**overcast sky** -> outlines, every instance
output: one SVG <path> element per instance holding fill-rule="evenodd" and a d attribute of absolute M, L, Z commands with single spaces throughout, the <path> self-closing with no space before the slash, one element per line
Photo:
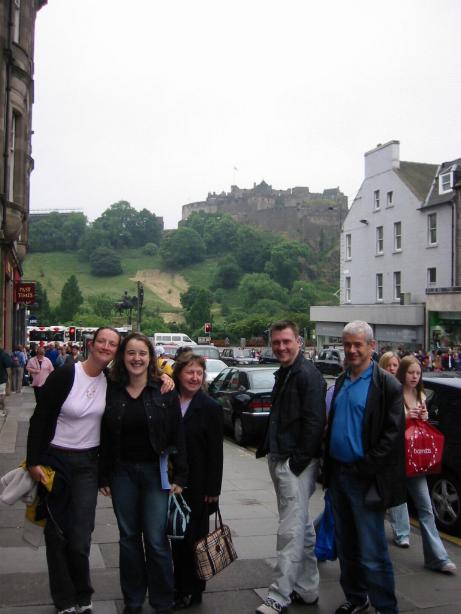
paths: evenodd
<path fill-rule="evenodd" d="M 244 188 L 264 179 L 276 189 L 304 185 L 315 191 L 336 186 L 353 198 L 363 178 L 363 153 L 381 143 L 398 138 L 402 160 L 436 163 L 461 156 L 461 84 L 459 31 L 461 4 L 458 0 L 127 0 L 49 0 L 37 17 L 36 28 L 33 156 L 36 162 L 31 181 L 31 209 L 80 208 L 92 220 L 116 200 L 128 200 L 136 209 L 147 208 L 164 218 L 167 229 L 176 227 L 184 203 L 206 199 L 208 191 L 229 191 L 232 182 Z"/>

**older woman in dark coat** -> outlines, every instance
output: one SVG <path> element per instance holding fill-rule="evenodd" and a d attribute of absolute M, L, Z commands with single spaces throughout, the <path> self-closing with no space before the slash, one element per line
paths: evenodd
<path fill-rule="evenodd" d="M 209 530 L 209 514 L 216 510 L 221 488 L 223 465 L 223 418 L 221 406 L 203 391 L 206 364 L 204 358 L 188 352 L 179 357 L 175 365 L 173 377 L 179 393 L 185 433 L 189 472 L 188 482 L 183 494 L 192 511 L 190 524 L 184 540 L 172 541 L 175 585 L 175 609 L 184 609 L 201 602 L 205 584 L 195 573 L 193 546 L 196 541 L 207 534 Z"/>

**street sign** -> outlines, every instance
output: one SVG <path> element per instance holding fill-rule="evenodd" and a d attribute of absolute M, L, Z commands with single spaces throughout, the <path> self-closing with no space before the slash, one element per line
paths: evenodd
<path fill-rule="evenodd" d="M 37 316 L 33 315 L 29 315 L 28 322 L 29 326 L 35 326 L 38 324 L 38 320 Z"/>

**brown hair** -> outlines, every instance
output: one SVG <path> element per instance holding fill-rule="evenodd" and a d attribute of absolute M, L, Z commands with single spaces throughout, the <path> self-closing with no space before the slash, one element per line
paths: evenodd
<path fill-rule="evenodd" d="M 409 355 L 402 358 L 396 375 L 397 379 L 401 382 L 404 387 L 406 375 L 411 365 L 416 364 L 421 370 L 421 366 L 417 358 L 412 355 Z M 421 376 L 416 388 L 417 396 L 418 400 L 421 402 L 423 397 L 424 388 Z M 422 369 L 421 372 L 422 375 Z"/>
<path fill-rule="evenodd" d="M 275 331 L 281 331 L 289 327 L 293 332 L 296 338 L 300 337 L 299 336 L 299 329 L 296 323 L 290 320 L 279 320 L 271 325 L 270 329 L 271 335 Z"/>
<path fill-rule="evenodd" d="M 187 351 L 182 353 L 177 359 L 174 365 L 173 372 L 173 379 L 179 392 L 180 390 L 180 382 L 179 380 L 181 372 L 191 363 L 195 363 L 201 366 L 204 372 L 204 376 L 202 384 L 202 388 L 206 390 L 206 380 L 205 376 L 206 368 L 206 361 L 204 357 L 197 354 L 195 354 L 191 351 Z"/>
<path fill-rule="evenodd" d="M 134 332 L 126 336 L 122 341 L 118 349 L 112 366 L 109 373 L 110 379 L 124 386 L 126 386 L 129 382 L 129 375 L 124 362 L 124 354 L 128 343 L 132 340 L 137 340 L 143 342 L 146 346 L 149 352 L 149 361 L 147 373 L 148 375 L 148 381 L 159 381 L 160 377 L 157 366 L 153 347 L 148 337 L 142 333 Z M 95 338 L 97 332 L 102 329 L 98 329 L 95 334 Z M 112 330 L 110 326 L 108 330 Z"/>

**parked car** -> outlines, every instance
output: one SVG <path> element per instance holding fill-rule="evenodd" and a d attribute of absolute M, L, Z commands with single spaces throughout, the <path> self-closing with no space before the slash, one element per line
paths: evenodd
<path fill-rule="evenodd" d="M 424 386 L 427 397 L 426 401 L 429 415 L 429 421 L 445 435 L 445 442 L 442 466 L 442 470 L 440 474 L 428 476 L 429 488 L 436 521 L 439 530 L 452 534 L 461 535 L 461 378 L 456 376 L 446 377 L 447 374 L 437 374 L 423 373 L 423 380 Z"/>
<path fill-rule="evenodd" d="M 187 349 L 190 349 L 193 353 L 198 355 L 203 356 L 208 359 L 208 358 L 218 360 L 221 358 L 220 353 L 217 347 L 210 345 L 196 345 L 192 346 L 187 346 Z"/>
<path fill-rule="evenodd" d="M 279 360 L 274 354 L 271 347 L 266 347 L 264 348 L 263 348 L 260 354 L 259 360 L 260 364 L 279 364 Z"/>
<path fill-rule="evenodd" d="M 223 370 L 210 385 L 208 390 L 210 395 L 220 403 L 223 409 L 225 426 L 232 430 L 235 441 L 240 445 L 245 445 L 251 441 L 257 441 L 263 436 L 271 408 L 271 394 L 274 383 L 274 374 L 278 367 L 230 367 Z"/>
<path fill-rule="evenodd" d="M 249 348 L 241 349 L 243 348 L 224 348 L 221 353 L 221 358 L 226 364 L 230 366 L 235 365 L 244 365 L 259 364 L 259 360 L 256 356 L 255 351 Z"/>
<path fill-rule="evenodd" d="M 223 361 L 211 358 L 206 358 L 206 381 L 209 385 L 227 366 Z"/>
<path fill-rule="evenodd" d="M 341 374 L 343 370 L 344 358 L 344 354 L 343 350 L 332 348 L 328 349 L 320 350 L 317 360 L 313 361 L 315 365 L 322 374 L 327 375 L 337 376 Z"/>

